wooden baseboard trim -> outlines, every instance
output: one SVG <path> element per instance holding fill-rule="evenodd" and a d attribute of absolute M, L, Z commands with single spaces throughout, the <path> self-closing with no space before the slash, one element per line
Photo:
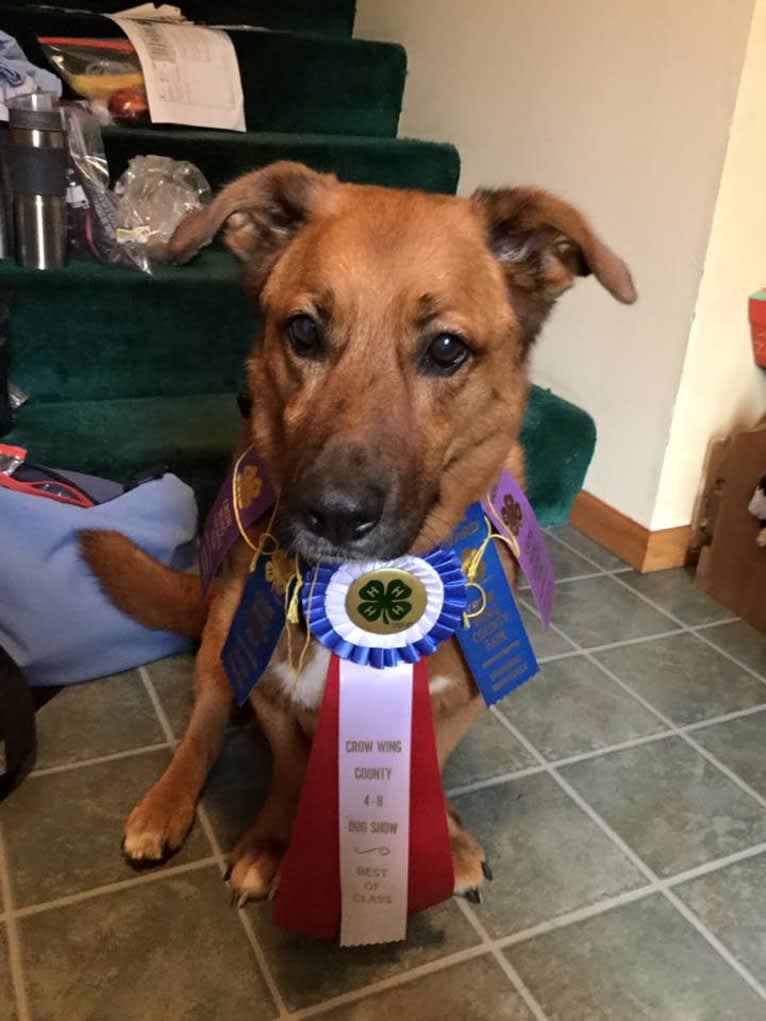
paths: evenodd
<path fill-rule="evenodd" d="M 681 566 L 688 562 L 691 533 L 691 526 L 651 531 L 586 491 L 581 491 L 575 500 L 569 520 L 575 527 L 641 572 L 646 573 Z"/>

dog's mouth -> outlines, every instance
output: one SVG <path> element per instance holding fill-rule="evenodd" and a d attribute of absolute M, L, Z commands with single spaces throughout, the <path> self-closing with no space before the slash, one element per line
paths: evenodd
<path fill-rule="evenodd" d="M 289 518 L 277 522 L 273 532 L 279 545 L 290 553 L 310 563 L 335 563 L 377 560 L 389 561 L 404 555 L 411 549 L 416 536 L 395 527 L 386 527 L 382 522 L 366 536 L 344 541 L 337 541 L 326 535 L 321 535 L 304 525 Z"/>

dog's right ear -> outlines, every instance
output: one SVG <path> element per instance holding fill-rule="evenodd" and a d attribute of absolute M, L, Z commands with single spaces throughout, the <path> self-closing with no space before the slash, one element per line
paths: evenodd
<path fill-rule="evenodd" d="M 322 194 L 338 183 L 333 175 L 318 173 L 299 163 L 283 161 L 243 176 L 225 187 L 209 205 L 189 215 L 177 227 L 168 244 L 166 254 L 169 262 L 178 265 L 186 263 L 203 247 L 211 243 L 220 230 L 224 227 L 224 243 L 240 261 L 247 264 L 249 278 L 257 283 L 265 280 L 280 252 L 308 219 L 314 206 Z"/>

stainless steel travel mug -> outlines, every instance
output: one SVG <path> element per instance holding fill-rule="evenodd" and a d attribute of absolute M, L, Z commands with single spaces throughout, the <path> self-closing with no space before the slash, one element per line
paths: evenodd
<path fill-rule="evenodd" d="M 63 266 L 66 260 L 66 206 L 65 201 L 67 156 L 65 130 L 62 112 L 48 93 L 37 93 L 9 101 L 10 160 L 12 176 L 16 259 L 21 265 L 41 269 L 48 269 Z"/>
<path fill-rule="evenodd" d="M 7 123 L 0 123 L 0 259 L 12 256 L 14 252 L 13 229 L 13 198 L 10 165 L 8 155 L 10 141 Z"/>

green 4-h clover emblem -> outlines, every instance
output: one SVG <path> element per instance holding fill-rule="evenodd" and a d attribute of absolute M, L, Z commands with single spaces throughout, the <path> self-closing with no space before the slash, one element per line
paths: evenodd
<path fill-rule="evenodd" d="M 405 631 L 419 620 L 427 608 L 428 596 L 423 583 L 413 572 L 393 567 L 380 567 L 362 574 L 349 587 L 346 598 L 346 610 L 352 622 L 363 630 L 375 634 L 388 635 Z"/>
<path fill-rule="evenodd" d="M 381 579 L 373 578 L 359 589 L 358 613 L 369 623 L 380 621 L 388 625 L 401 622 L 412 612 L 413 606 L 411 600 L 413 589 L 401 579 L 395 578 L 385 583 Z"/>

